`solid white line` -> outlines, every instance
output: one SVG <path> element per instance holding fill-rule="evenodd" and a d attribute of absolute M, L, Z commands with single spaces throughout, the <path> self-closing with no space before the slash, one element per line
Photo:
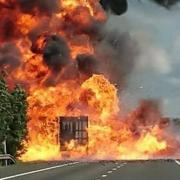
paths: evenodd
<path fill-rule="evenodd" d="M 11 179 L 18 177 L 24 176 L 37 173 L 50 170 L 54 169 L 68 166 L 80 163 L 78 162 L 75 162 L 71 163 L 63 164 L 47 168 L 37 170 L 31 171 L 24 173 L 19 174 L 6 177 L 2 178 L 0 178 L 0 180 L 4 180 Z"/>
<path fill-rule="evenodd" d="M 180 161 L 176 160 L 175 159 L 175 163 L 179 165 L 180 165 Z"/>

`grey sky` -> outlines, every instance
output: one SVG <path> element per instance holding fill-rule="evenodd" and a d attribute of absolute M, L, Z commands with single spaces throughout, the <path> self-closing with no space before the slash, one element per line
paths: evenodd
<path fill-rule="evenodd" d="M 132 107 L 136 104 L 139 99 L 144 98 L 157 98 L 163 101 L 163 109 L 164 115 L 174 117 L 180 117 L 180 4 L 177 5 L 170 10 L 167 10 L 164 8 L 146 0 L 128 0 L 129 4 L 129 9 L 127 13 L 119 17 L 111 16 L 107 26 L 112 29 L 116 28 L 125 33 L 127 30 L 138 43 L 139 48 L 141 52 L 136 61 L 136 66 L 129 80 L 128 86 L 126 90 L 122 93 L 122 99 L 125 100 L 128 107 Z"/>

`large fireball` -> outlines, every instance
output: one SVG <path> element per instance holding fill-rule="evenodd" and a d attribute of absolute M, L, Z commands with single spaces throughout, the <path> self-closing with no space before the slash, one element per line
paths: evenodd
<path fill-rule="evenodd" d="M 0 68 L 5 69 L 10 74 L 7 78 L 10 85 L 14 82 L 21 83 L 26 89 L 28 93 L 28 110 L 27 114 L 28 122 L 27 126 L 28 130 L 27 138 L 21 143 L 25 146 L 19 158 L 24 161 L 64 159 L 60 146 L 57 142 L 58 126 L 57 116 L 75 116 L 88 115 L 90 123 L 88 130 L 89 135 L 88 154 L 85 147 L 81 146 L 74 148 L 75 142 L 71 141 L 67 146 L 69 159 L 85 158 L 92 159 L 146 159 L 168 155 L 172 155 L 176 147 L 172 147 L 171 135 L 167 133 L 161 124 L 162 118 L 160 113 L 156 107 L 152 102 L 144 102 L 135 110 L 126 116 L 123 116 L 120 99 L 118 95 L 118 89 L 119 87 L 109 80 L 114 76 L 110 53 L 114 55 L 113 58 L 119 61 L 118 54 L 114 51 L 119 46 L 118 42 L 109 40 L 115 48 L 105 52 L 109 56 L 103 57 L 98 48 L 104 35 L 99 35 L 107 18 L 98 0 L 48 0 L 44 1 L 38 0 L 29 0 L 25 1 L 19 0 L 0 0 Z M 118 70 L 124 75 L 124 71 Z M 129 64 L 133 63 L 127 60 Z M 127 46 L 131 48 L 127 42 Z M 111 71 L 107 70 L 111 67 Z"/>

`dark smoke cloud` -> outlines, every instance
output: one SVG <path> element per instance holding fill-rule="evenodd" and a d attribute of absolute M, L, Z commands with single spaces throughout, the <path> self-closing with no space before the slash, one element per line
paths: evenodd
<path fill-rule="evenodd" d="M 0 10 L 4 8 L 11 9 L 15 8 L 16 4 L 15 6 L 16 0 L 7 0 L 5 1 L 0 1 Z"/>
<path fill-rule="evenodd" d="M 117 15 L 120 15 L 124 13 L 128 10 L 128 0 L 100 0 L 100 3 L 104 9 L 108 11 L 109 10 L 111 10 L 111 12 Z M 180 2 L 180 0 L 148 0 L 150 1 L 154 1 L 154 2 L 167 8 L 169 8 L 173 5 L 174 5 L 178 2 Z M 140 1 L 142 0 L 138 0 Z"/>
<path fill-rule="evenodd" d="M 117 84 L 119 90 L 123 89 L 126 84 L 127 79 L 129 75 L 131 75 L 132 70 L 134 69 L 135 61 L 136 57 L 138 53 L 138 49 L 136 44 L 128 33 L 124 33 L 120 34 L 117 32 L 106 32 L 103 38 L 99 43 L 97 47 L 97 53 L 98 59 L 101 59 L 101 63 L 103 68 L 109 75 L 111 81 Z"/>
<path fill-rule="evenodd" d="M 103 26 L 104 22 L 96 20 L 91 16 L 90 17 L 88 8 L 84 7 L 77 7 L 72 11 L 64 16 L 64 20 L 63 22 L 59 22 L 59 27 L 63 30 L 67 32 L 65 33 L 70 33 L 70 36 L 72 33 L 77 35 L 73 38 L 77 38 L 75 37 L 82 34 L 86 34 L 92 39 L 97 37 L 96 35 L 101 27 Z"/>
<path fill-rule="evenodd" d="M 45 14 L 51 15 L 51 14 L 59 11 L 59 2 L 61 1 L 57 0 L 19 0 L 19 5 L 22 12 L 29 13 L 31 13 L 36 9 L 34 8 L 38 9 L 39 12 Z"/>
<path fill-rule="evenodd" d="M 162 119 L 161 108 L 161 103 L 159 100 L 153 99 L 142 99 L 139 103 L 139 104 L 138 108 L 134 111 L 133 111 L 129 117 L 128 121 L 130 121 L 131 127 L 131 131 L 135 133 L 138 136 L 141 131 L 143 127 L 144 131 L 147 127 L 147 129 L 154 127 L 156 125 L 157 125 L 161 126 L 166 125 L 167 122 L 168 121 L 163 118 Z"/>
<path fill-rule="evenodd" d="M 17 67 L 18 67 L 19 63 L 20 65 L 20 60 L 21 56 L 20 52 L 16 47 L 16 46 L 12 44 L 7 43 L 1 46 L 0 47 L 0 67 L 6 66 L 12 70 L 13 69 Z"/>
<path fill-rule="evenodd" d="M 52 34 L 48 31 L 50 31 L 49 24 L 49 19 L 45 18 L 46 19 L 42 19 L 42 21 L 34 28 L 28 33 L 28 37 L 31 41 L 32 42 L 32 46 L 31 48 L 32 52 L 36 53 L 40 53 L 36 46 L 38 44 L 36 44 L 38 39 L 42 37 L 42 36 L 46 37 L 50 36 L 47 34 Z M 42 50 L 41 53 L 43 53 Z"/>
<path fill-rule="evenodd" d="M 100 65 L 98 60 L 92 55 L 84 54 L 80 55 L 78 55 L 76 59 L 78 64 L 78 68 L 80 72 L 88 76 L 92 76 L 94 74 L 98 74 L 99 72 L 99 65 Z"/>
<path fill-rule="evenodd" d="M 168 8 L 173 5 L 177 3 L 178 2 L 180 2 L 180 0 L 151 0 L 159 4 Z"/>
<path fill-rule="evenodd" d="M 117 15 L 120 15 L 126 12 L 128 8 L 128 5 L 127 0 L 100 0 L 100 2 L 102 6 L 105 10 L 111 10 L 112 12 L 113 13 Z"/>
<path fill-rule="evenodd" d="M 56 35 L 53 35 L 48 38 L 47 37 L 46 44 L 44 49 L 43 58 L 44 56 L 44 61 L 54 72 L 58 72 L 59 71 L 65 66 L 69 63 L 70 57 L 70 51 L 68 46 L 64 39 Z"/>
<path fill-rule="evenodd" d="M 18 35 L 16 28 L 15 19 L 13 18 L 13 14 L 10 13 L 6 14 L 4 13 L 8 13 L 6 11 L 2 11 L 0 10 L 1 11 L 0 14 L 0 41 L 6 41 L 6 42 L 14 38 L 15 37 L 17 37 L 17 33 Z"/>

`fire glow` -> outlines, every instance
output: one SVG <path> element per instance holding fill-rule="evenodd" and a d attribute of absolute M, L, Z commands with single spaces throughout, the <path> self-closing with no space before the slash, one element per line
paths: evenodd
<path fill-rule="evenodd" d="M 27 114 L 28 120 L 27 126 L 28 130 L 27 138 L 22 142 L 24 146 L 25 150 L 19 158 L 24 161 L 45 160 L 60 160 L 64 158 L 60 150 L 61 148 L 57 141 L 58 128 L 57 117 L 62 116 L 78 116 L 85 115 L 89 117 L 90 122 L 88 130 L 89 135 L 88 156 L 86 151 L 86 147 L 80 146 L 75 148 L 76 144 L 73 140 L 67 146 L 68 150 L 68 159 L 76 159 L 80 158 L 95 159 L 146 159 L 171 155 L 175 152 L 176 146 L 176 142 L 172 142 L 172 136 L 166 132 L 165 128 L 162 124 L 162 118 L 159 110 L 154 108 L 153 103 L 143 102 L 133 112 L 122 118 L 121 113 L 121 103 L 118 96 L 118 91 L 115 85 L 109 80 L 111 75 L 105 71 L 101 72 L 95 68 L 98 63 L 103 63 L 103 58 L 96 62 L 96 49 L 94 45 L 98 43 L 97 34 L 94 27 L 103 25 L 106 21 L 107 17 L 98 0 L 54 0 L 49 8 L 45 1 L 44 5 L 41 0 L 23 3 L 23 1 L 11 0 L 0 0 L 0 47 L 8 59 L 8 63 L 2 62 L 0 68 L 4 68 L 10 74 L 7 78 L 10 85 L 14 82 L 22 83 L 28 92 L 27 100 L 29 105 Z"/>

